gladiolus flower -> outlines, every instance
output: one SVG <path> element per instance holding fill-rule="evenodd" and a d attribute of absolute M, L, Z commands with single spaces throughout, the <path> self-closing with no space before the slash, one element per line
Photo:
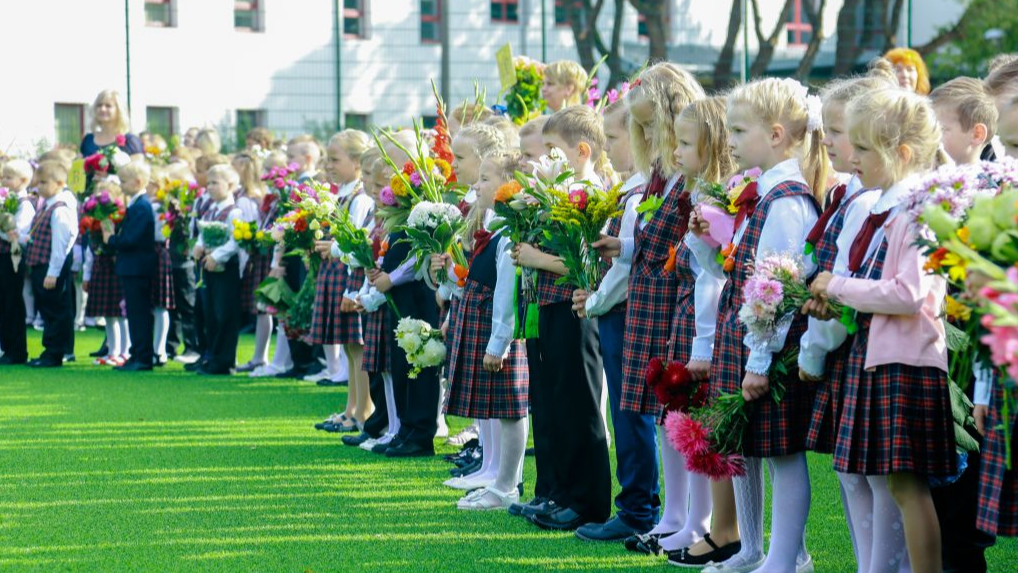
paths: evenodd
<path fill-rule="evenodd" d="M 664 266 L 664 270 L 668 273 L 674 272 L 676 268 L 676 258 L 678 247 L 673 245 L 668 247 L 669 254 Z"/>

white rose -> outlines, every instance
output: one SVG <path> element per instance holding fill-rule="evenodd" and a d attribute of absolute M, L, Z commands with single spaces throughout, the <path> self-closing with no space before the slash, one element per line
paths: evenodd
<path fill-rule="evenodd" d="M 446 348 L 443 342 L 437 339 L 430 339 L 424 346 L 422 353 L 422 362 L 429 366 L 436 366 L 440 364 L 445 360 L 446 354 Z"/>

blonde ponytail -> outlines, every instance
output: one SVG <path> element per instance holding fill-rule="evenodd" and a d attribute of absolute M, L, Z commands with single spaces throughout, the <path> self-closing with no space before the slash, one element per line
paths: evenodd
<path fill-rule="evenodd" d="M 801 164 L 801 169 L 814 197 L 820 205 L 824 204 L 828 178 L 830 174 L 830 163 L 826 148 L 823 144 L 824 134 L 823 129 L 817 129 L 807 133 L 805 144 L 806 148 Z"/>

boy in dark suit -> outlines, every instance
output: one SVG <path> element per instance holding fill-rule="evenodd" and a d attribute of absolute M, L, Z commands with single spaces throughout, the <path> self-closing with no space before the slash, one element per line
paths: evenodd
<path fill-rule="evenodd" d="M 18 197 L 18 209 L 14 217 L 14 228 L 0 236 L 0 347 L 5 353 L 0 359 L 0 365 L 24 364 L 27 360 L 27 346 L 25 325 L 26 313 L 25 303 L 22 294 L 26 271 L 23 256 L 24 249 L 35 214 L 34 204 L 27 191 L 27 187 L 33 176 L 33 169 L 26 160 L 12 160 L 5 165 L 0 176 L 0 184 Z"/>
<path fill-rule="evenodd" d="M 38 194 L 43 203 L 38 209 L 33 219 L 24 261 L 29 268 L 36 309 L 42 316 L 45 326 L 43 337 L 44 350 L 41 356 L 29 364 L 34 367 L 62 367 L 64 355 L 73 348 L 74 330 L 73 281 L 71 277 L 72 258 L 70 253 L 78 234 L 77 201 L 72 193 L 66 189 L 67 169 L 58 161 L 43 161 L 37 170 Z"/>
<path fill-rule="evenodd" d="M 152 284 L 157 268 L 157 261 L 154 238 L 155 220 L 150 203 L 145 193 L 151 174 L 149 166 L 142 162 L 133 162 L 119 169 L 118 174 L 127 204 L 126 214 L 115 235 L 113 225 L 108 221 L 103 221 L 103 241 L 116 253 L 115 272 L 120 279 L 125 297 L 129 331 L 131 339 L 131 357 L 127 363 L 114 369 L 124 371 L 151 371 L 153 366 L 153 319 L 151 298 Z"/>

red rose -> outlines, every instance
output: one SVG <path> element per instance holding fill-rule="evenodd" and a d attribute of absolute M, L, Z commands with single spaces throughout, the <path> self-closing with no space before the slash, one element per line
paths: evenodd
<path fill-rule="evenodd" d="M 650 360 L 646 369 L 646 381 L 648 385 L 652 387 L 659 383 L 663 369 L 663 361 L 659 358 L 654 358 Z"/>
<path fill-rule="evenodd" d="M 301 218 L 294 221 L 294 230 L 299 233 L 307 230 L 308 226 L 306 219 Z"/>
<path fill-rule="evenodd" d="M 691 378 L 688 371 L 684 365 L 678 362 L 672 362 L 667 365 L 664 371 L 662 378 L 663 383 L 668 386 L 672 386 L 682 388 L 687 388 L 691 381 Z"/>
<path fill-rule="evenodd" d="M 124 147 L 126 144 L 126 136 L 122 134 L 118 134 L 115 139 L 117 147 Z"/>

